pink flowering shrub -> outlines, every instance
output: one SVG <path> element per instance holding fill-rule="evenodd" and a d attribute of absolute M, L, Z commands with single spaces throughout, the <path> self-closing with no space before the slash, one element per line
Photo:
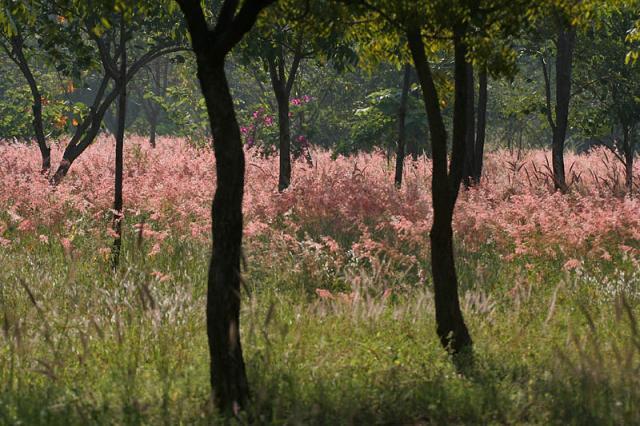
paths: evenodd
<path fill-rule="evenodd" d="M 241 126 L 240 130 L 244 140 L 246 147 L 254 150 L 262 156 L 267 157 L 277 154 L 277 150 L 279 135 L 277 111 L 271 111 L 271 105 L 265 105 L 258 108 L 253 112 L 248 120 L 246 125 Z M 314 99 L 307 95 L 290 99 L 289 104 L 290 131 L 291 139 L 291 152 L 294 158 L 304 156 L 309 159 L 309 141 L 306 134 L 305 112 L 309 103 Z"/>
<path fill-rule="evenodd" d="M 389 263 L 408 268 L 428 258 L 428 233 L 432 218 L 430 188 L 431 163 L 423 158 L 414 163 L 408 158 L 403 187 L 398 191 L 393 185 L 393 171 L 382 155 L 370 154 L 332 160 L 329 152 L 313 151 L 313 163 L 298 161 L 294 163 L 292 187 L 283 193 L 277 193 L 278 168 L 277 159 L 266 159 L 248 150 L 245 196 L 245 232 L 249 253 L 288 253 L 297 258 L 297 267 L 320 262 L 327 271 L 366 261 L 382 269 Z M 565 195 L 554 193 L 546 166 L 549 153 L 532 151 L 519 158 L 505 151 L 487 154 L 483 183 L 477 188 L 461 191 L 456 209 L 454 227 L 458 240 L 466 250 L 475 251 L 490 243 L 506 259 L 530 256 L 594 257 L 609 260 L 613 249 L 636 253 L 640 239 L 640 198 L 624 196 L 619 192 L 624 179 L 619 165 L 602 149 L 587 155 L 567 155 L 571 192 Z M 39 172 L 40 158 L 35 146 L 0 143 L 0 247 L 10 245 L 16 235 L 30 234 L 45 241 L 44 228 L 60 229 L 63 236 L 73 233 L 80 218 L 87 219 L 91 227 L 82 231 L 106 236 L 110 225 L 110 212 L 113 196 L 113 140 L 103 136 L 73 165 L 69 174 L 58 187 L 52 188 Z M 160 252 L 164 241 L 170 237 L 210 241 L 210 207 L 215 183 L 214 158 L 210 149 L 196 148 L 181 139 L 161 138 L 156 149 L 151 149 L 144 137 L 129 137 L 126 143 L 124 197 L 128 233 L 151 241 L 150 255 Z M 61 150 L 54 148 L 53 164 L 60 158 Z"/>

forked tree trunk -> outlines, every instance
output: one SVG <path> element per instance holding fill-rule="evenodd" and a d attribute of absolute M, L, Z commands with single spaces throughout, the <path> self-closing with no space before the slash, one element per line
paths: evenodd
<path fill-rule="evenodd" d="M 240 131 L 224 68 L 226 54 L 238 43 L 254 24 L 260 11 L 274 0 L 245 0 L 237 13 L 238 1 L 224 0 L 215 30 L 210 30 L 199 0 L 177 0 L 185 16 L 197 62 L 197 73 L 205 101 L 213 135 L 217 185 L 212 206 L 212 232 L 213 248 L 209 267 L 207 301 L 207 328 L 210 356 L 210 379 L 214 402 L 224 414 L 236 413 L 248 403 L 249 391 L 240 338 L 240 268 L 243 222 L 242 205 L 244 190 L 245 161 Z"/>
<path fill-rule="evenodd" d="M 302 57 L 302 48 L 303 38 L 299 37 L 292 62 L 287 76 L 285 69 L 285 57 L 284 48 L 281 44 L 276 54 L 270 55 L 267 59 L 267 63 L 272 84 L 277 103 L 278 111 L 279 143 L 279 177 L 278 190 L 281 192 L 290 186 L 292 169 L 291 162 L 291 151 L 290 110 L 289 99 Z"/>
<path fill-rule="evenodd" d="M 74 161 L 78 158 L 95 139 L 99 133 L 102 121 L 108 109 L 119 93 L 117 88 L 112 89 L 107 96 L 103 99 L 110 80 L 109 76 L 105 75 L 99 87 L 93 104 L 90 109 L 89 114 L 78 127 L 65 149 L 59 165 L 54 174 L 50 180 L 51 184 L 56 185 L 65 177 Z"/>
<path fill-rule="evenodd" d="M 60 163 L 55 173 L 50 179 L 51 185 L 57 185 L 65 177 L 74 161 L 91 145 L 99 133 L 103 119 L 109 108 L 119 94 L 119 89 L 116 85 L 110 92 L 106 94 L 111 79 L 118 80 L 118 76 L 112 76 L 113 72 L 105 72 L 87 116 L 76 129 L 75 133 L 67 145 Z M 164 55 L 185 50 L 181 45 L 172 45 L 170 46 L 156 46 L 131 63 L 127 70 L 125 85 L 147 64 Z M 112 68 L 112 64 L 103 63 L 103 68 Z M 102 58 L 110 62 L 115 59 L 109 58 Z"/>
<path fill-rule="evenodd" d="M 123 198 L 123 169 L 124 141 L 126 122 L 126 110 L 127 98 L 126 94 L 127 58 L 125 17 L 121 14 L 120 37 L 120 50 L 121 48 L 119 77 L 116 86 L 119 92 L 118 97 L 117 121 L 115 157 L 115 182 L 113 216 L 113 229 L 115 234 L 112 251 L 112 266 L 115 270 L 119 264 L 122 241 Z"/>
<path fill-rule="evenodd" d="M 424 103 L 430 126 L 433 165 L 432 184 L 432 196 L 434 219 L 430 234 L 431 242 L 431 258 L 436 312 L 437 332 L 443 346 L 454 355 L 463 352 L 471 352 L 472 342 L 459 305 L 458 286 L 454 260 L 452 222 L 454 208 L 461 181 L 465 150 L 466 118 L 466 101 L 467 89 L 465 67 L 465 58 L 466 50 L 460 40 L 460 33 L 455 34 L 455 77 L 456 95 L 454 111 L 454 132 L 451 165 L 447 172 L 447 136 L 437 93 L 419 28 L 408 29 L 407 36 L 409 45 L 422 90 Z"/>
<path fill-rule="evenodd" d="M 395 180 L 395 184 L 397 188 L 401 188 L 403 175 L 403 170 L 405 155 L 405 147 L 406 135 L 405 122 L 407 109 L 408 95 L 410 87 L 411 69 L 411 64 L 405 64 L 402 88 L 398 113 L 398 139 L 396 157 Z"/>

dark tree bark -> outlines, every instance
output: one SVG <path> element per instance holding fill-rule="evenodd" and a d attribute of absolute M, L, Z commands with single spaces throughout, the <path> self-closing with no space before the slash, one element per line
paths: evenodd
<path fill-rule="evenodd" d="M 634 154 L 634 145 L 631 140 L 632 136 L 632 130 L 630 126 L 624 126 L 623 145 L 624 164 L 625 170 L 625 187 L 628 195 L 632 195 L 633 191 L 633 176 Z"/>
<path fill-rule="evenodd" d="M 474 69 L 471 63 L 467 63 L 466 74 L 468 91 L 467 104 L 466 153 L 463 174 L 463 183 L 467 188 L 473 185 L 479 184 L 482 173 L 484 149 L 486 134 L 487 92 L 487 72 L 484 68 L 479 72 L 477 116 L 476 118 Z"/>
<path fill-rule="evenodd" d="M 396 157 L 395 180 L 395 184 L 397 188 L 401 188 L 403 175 L 403 170 L 405 155 L 405 143 L 406 139 L 405 122 L 409 90 L 411 81 L 411 65 L 407 63 L 404 68 L 404 72 L 400 102 L 398 113 L 398 137 Z"/>
<path fill-rule="evenodd" d="M 410 155 L 413 162 L 417 162 L 420 152 L 421 154 L 418 144 L 418 140 L 414 137 L 409 137 L 406 143 L 406 147 L 408 155 Z M 430 141 L 429 130 L 427 127 L 424 137 L 424 144 L 423 142 L 424 149 L 423 153 L 430 157 L 431 148 L 430 147 Z M 421 94 L 417 93 L 414 96 L 419 99 L 421 98 Z M 413 67 L 412 69 L 412 75 L 414 72 Z"/>
<path fill-rule="evenodd" d="M 475 125 L 475 98 L 474 94 L 475 90 L 474 71 L 472 63 L 467 62 L 465 66 L 465 71 L 466 85 L 469 89 L 466 98 L 466 129 L 465 136 L 466 146 L 465 150 L 466 152 L 463 171 L 463 180 L 464 184 L 467 188 L 476 183 L 474 180 L 473 175 L 476 167 L 475 164 L 475 148 L 476 144 Z"/>
<path fill-rule="evenodd" d="M 564 162 L 564 147 L 568 125 L 569 109 L 571 94 L 571 81 L 576 34 L 576 28 L 567 22 L 559 22 L 556 43 L 556 55 L 555 74 L 556 78 L 555 85 L 555 120 L 551 111 L 551 84 L 546 62 L 543 57 L 541 60 L 545 84 L 547 119 L 552 130 L 552 164 L 555 189 L 563 192 L 567 190 Z"/>
<path fill-rule="evenodd" d="M 422 90 L 424 103 L 430 126 L 433 165 L 432 184 L 432 196 L 434 219 L 430 234 L 431 242 L 431 258 L 436 312 L 437 332 L 443 346 L 454 355 L 471 351 L 472 341 L 464 321 L 459 303 L 457 279 L 453 251 L 453 238 L 452 223 L 453 213 L 460 185 L 465 154 L 466 114 L 468 91 L 466 73 L 465 47 L 461 41 L 459 30 L 455 35 L 455 87 L 454 126 L 451 165 L 447 171 L 447 135 L 431 70 L 426 55 L 419 28 L 409 28 L 407 35 L 409 45 Z"/>
<path fill-rule="evenodd" d="M 477 125 L 475 145 L 475 154 L 473 178 L 476 183 L 480 182 L 482 175 L 484 151 L 484 148 L 486 136 L 486 122 L 488 98 L 488 78 L 486 68 L 483 68 L 479 73 L 479 90 L 477 112 Z"/>
<path fill-rule="evenodd" d="M 290 96 L 299 66 L 302 59 L 302 36 L 298 41 L 292 62 L 287 77 L 285 62 L 285 54 L 281 44 L 277 51 L 277 55 L 270 55 L 267 61 L 271 80 L 278 107 L 279 145 L 279 178 L 278 189 L 280 192 L 289 187 L 291 180 L 292 167 L 291 164 L 291 144 L 290 123 L 289 110 L 290 112 L 289 100 Z"/>
<path fill-rule="evenodd" d="M 210 120 L 216 163 L 217 186 L 212 206 L 212 225 L 213 247 L 209 269 L 207 303 L 207 330 L 211 362 L 210 378 L 214 402 L 224 414 L 235 413 L 248 403 L 249 392 L 240 338 L 240 267 L 243 221 L 242 208 L 245 162 L 241 136 L 224 68 L 225 58 L 227 54 L 253 26 L 260 11 L 273 1 L 246 0 L 238 10 L 238 1 L 225 0 L 219 13 L 217 23 L 213 30 L 209 29 L 199 0 L 177 0 L 186 20 L 197 62 L 197 72 Z"/>
<path fill-rule="evenodd" d="M 120 29 L 120 65 L 119 76 L 116 85 L 118 92 L 117 130 L 115 140 L 116 144 L 115 153 L 115 183 L 114 187 L 113 228 L 115 234 L 112 251 L 112 266 L 115 270 L 119 264 L 122 241 L 123 185 L 123 171 L 124 141 L 126 122 L 126 114 L 127 94 L 126 96 L 127 68 L 126 29 L 124 16 L 122 14 Z"/>
<path fill-rule="evenodd" d="M 34 130 L 35 138 L 40 151 L 42 160 L 41 173 L 46 174 L 49 172 L 51 165 L 51 150 L 47 143 L 44 128 L 42 112 L 43 103 L 42 96 L 37 83 L 30 66 L 24 54 L 24 42 L 21 34 L 18 30 L 17 34 L 9 38 L 11 49 L 9 49 L 3 45 L 9 57 L 18 67 L 27 81 L 30 89 L 33 101 L 32 105 L 33 119 L 32 123 Z"/>

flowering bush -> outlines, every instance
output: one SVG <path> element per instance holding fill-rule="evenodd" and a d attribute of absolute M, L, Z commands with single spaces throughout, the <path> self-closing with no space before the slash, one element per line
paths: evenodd
<path fill-rule="evenodd" d="M 252 114 L 248 124 L 240 127 L 245 143 L 248 148 L 253 148 L 263 156 L 268 157 L 276 153 L 279 141 L 279 135 L 277 117 L 277 112 L 271 111 L 269 105 L 264 105 L 255 110 Z M 306 134 L 305 111 L 308 105 L 312 100 L 311 96 L 306 95 L 298 98 L 291 98 L 289 107 L 290 109 L 289 115 L 291 128 L 291 152 L 294 158 L 298 158 L 302 156 L 309 157 L 309 142 Z"/>

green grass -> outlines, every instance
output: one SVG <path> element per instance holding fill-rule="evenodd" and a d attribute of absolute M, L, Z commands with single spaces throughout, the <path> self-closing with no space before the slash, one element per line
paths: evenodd
<path fill-rule="evenodd" d="M 457 251 L 463 305 L 475 344 L 475 364 L 461 375 L 441 348 L 435 333 L 433 305 L 429 284 L 418 284 L 413 276 L 388 267 L 345 267 L 336 271 L 305 260 L 304 268 L 288 253 L 274 254 L 249 244 L 242 317 L 243 342 L 252 392 L 252 405 L 238 423 L 291 424 L 633 424 L 640 419 L 640 341 L 635 317 L 639 314 L 640 277 L 634 259 L 617 252 L 613 261 L 587 261 L 577 273 L 562 270 L 565 259 L 533 258 L 505 262 L 493 246 L 474 253 Z M 19 241 L 0 249 L 0 424 L 193 424 L 222 423 L 208 401 L 208 355 L 204 322 L 204 310 L 208 245 L 172 238 L 158 256 L 146 257 L 134 244 L 125 244 L 122 269 L 115 275 L 98 249 L 108 243 L 77 234 L 72 253 L 65 253 L 53 230 L 46 244 L 31 236 L 13 234 Z M 355 291 L 361 296 L 353 304 L 319 299 L 314 293 L 316 287 Z M 381 290 L 393 281 L 396 291 L 387 301 L 380 298 Z M 153 273 L 170 274 L 163 282 Z"/>

